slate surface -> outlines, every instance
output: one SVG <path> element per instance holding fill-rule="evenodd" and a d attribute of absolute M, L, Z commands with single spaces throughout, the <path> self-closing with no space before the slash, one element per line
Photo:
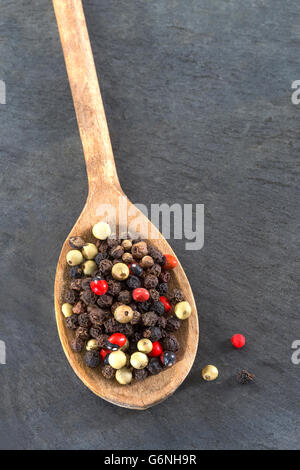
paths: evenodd
<path fill-rule="evenodd" d="M 1 123 L 0 199 L 1 203 L 1 298 L 0 339 L 7 345 L 7 365 L 0 365 L 0 447 L 24 449 L 254 449 L 299 448 L 299 366 L 291 364 L 291 342 L 300 338 L 298 289 L 299 283 L 299 108 L 291 103 L 291 83 L 299 78 L 300 9 L 298 0 L 248 0 L 137 1 L 84 1 L 85 9 L 102 90 L 121 184 L 132 201 L 143 203 L 205 203 L 205 247 L 199 252 L 185 251 L 183 240 L 171 241 L 189 277 L 198 305 L 201 334 L 198 356 L 191 374 L 175 395 L 159 406 L 144 412 L 131 411 L 112 406 L 93 395 L 76 377 L 66 361 L 57 334 L 53 311 L 53 283 L 56 264 L 62 242 L 82 209 L 87 193 L 87 181 L 79 136 L 51 1 L 4 1 L 1 7 L 0 42 L 0 77 L 7 85 L 7 105 L 0 105 Z M 245 367 L 257 375 L 257 385 L 242 387 L 235 383 L 235 370 Z M 221 372 L 218 381 L 208 384 L 201 380 L 201 368 L 208 363 L 216 364 Z M 228 340 L 234 332 L 245 332 L 248 342 L 245 350 L 233 351 Z"/>

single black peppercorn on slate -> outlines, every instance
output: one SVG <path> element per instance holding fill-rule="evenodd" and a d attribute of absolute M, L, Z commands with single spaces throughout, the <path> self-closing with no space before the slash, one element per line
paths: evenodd
<path fill-rule="evenodd" d="M 176 353 L 181 346 L 174 334 L 180 328 L 181 322 L 174 312 L 175 305 L 185 300 L 182 291 L 176 287 L 171 293 L 168 285 L 171 275 L 166 263 L 166 257 L 155 247 L 140 239 L 133 240 L 126 234 L 117 238 L 112 235 L 108 224 L 101 222 L 93 227 L 92 232 L 98 241 L 91 242 L 79 236 L 71 238 L 69 242 L 72 253 L 67 256 L 69 276 L 70 280 L 65 293 L 65 304 L 61 307 L 66 319 L 66 327 L 75 332 L 71 344 L 73 351 L 80 353 L 84 352 L 84 361 L 88 367 L 96 368 L 101 364 L 101 373 L 107 380 L 115 378 L 121 384 L 126 384 L 133 380 L 142 381 L 149 375 L 155 375 L 176 362 Z M 159 357 L 152 357 L 138 350 L 138 342 L 147 339 L 148 346 L 158 342 L 161 352 Z M 113 347 L 107 354 L 107 344 L 110 344 L 110 337 L 117 334 L 126 337 L 121 346 Z M 134 291 L 141 288 L 148 293 L 148 300 L 135 301 Z M 161 298 L 167 298 L 174 307 L 167 313 Z M 127 307 L 131 313 L 128 318 L 119 314 L 119 307 Z M 133 354 L 138 354 L 133 364 L 140 368 L 132 368 L 129 356 Z M 100 295 L 92 286 L 100 283 L 104 290 Z M 245 382 L 250 379 L 244 373 L 240 379 Z M 118 352 L 119 356 L 113 355 Z"/>

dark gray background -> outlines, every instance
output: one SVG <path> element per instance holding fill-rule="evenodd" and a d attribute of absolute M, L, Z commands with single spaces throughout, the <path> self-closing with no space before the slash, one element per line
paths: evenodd
<path fill-rule="evenodd" d="M 7 365 L 0 365 L 0 447 L 24 449 L 286 449 L 299 448 L 299 405 L 300 367 L 291 363 L 291 341 L 300 339 L 298 290 L 299 228 L 299 108 L 291 103 L 291 82 L 300 78 L 300 9 L 298 0 L 227 0 L 84 1 L 84 5 L 122 187 L 134 203 L 205 203 L 205 247 L 199 252 L 185 251 L 183 240 L 171 241 L 190 279 L 198 307 L 201 334 L 198 355 L 190 375 L 174 396 L 155 408 L 140 412 L 118 408 L 97 398 L 79 381 L 66 361 L 58 338 L 53 309 L 53 285 L 56 263 L 62 243 L 82 209 L 88 191 L 83 155 L 52 6 L 50 1 L 2 1 L 0 32 L 0 77 L 7 85 L 7 105 L 1 105 L 1 185 L 1 302 L 0 337 L 7 345 Z M 235 382 L 235 373 L 241 367 L 257 374 L 257 384 L 243 387 Z M 219 368 L 220 376 L 216 382 L 206 383 L 201 378 L 201 367 L 211 362 Z M 232 350 L 229 339 L 234 332 L 244 332 L 248 345 L 241 351 Z"/>

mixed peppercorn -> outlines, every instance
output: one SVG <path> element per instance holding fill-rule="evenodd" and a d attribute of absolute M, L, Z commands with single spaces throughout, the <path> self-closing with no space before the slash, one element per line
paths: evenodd
<path fill-rule="evenodd" d="M 119 238 L 112 236 L 110 226 L 104 222 L 99 222 L 92 228 L 92 232 L 97 241 L 89 244 L 79 236 L 69 238 L 69 244 L 71 249 L 67 254 L 67 262 L 69 266 L 70 284 L 65 296 L 65 301 L 62 306 L 62 312 L 66 319 L 66 326 L 75 332 L 71 345 L 74 351 L 80 353 L 85 351 L 84 358 L 86 364 L 93 369 L 102 364 L 101 372 L 106 379 L 115 378 L 121 384 L 128 384 L 134 379 L 138 381 L 144 380 L 148 375 L 154 375 L 175 364 L 180 345 L 174 333 L 180 328 L 182 321 L 187 319 L 192 313 L 191 305 L 184 299 L 183 293 L 178 287 L 169 292 L 168 283 L 171 277 L 171 271 L 179 264 L 173 255 L 164 255 L 154 246 L 147 241 L 138 239 L 134 240 L 128 236 Z"/>

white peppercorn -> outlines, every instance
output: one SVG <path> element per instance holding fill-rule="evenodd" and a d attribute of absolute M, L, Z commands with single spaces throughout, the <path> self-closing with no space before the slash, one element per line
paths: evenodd
<path fill-rule="evenodd" d="M 98 250 L 95 244 L 91 243 L 88 243 L 83 246 L 82 251 L 83 256 L 87 259 L 90 260 L 94 259 L 98 253 Z"/>
<path fill-rule="evenodd" d="M 73 266 L 75 266 L 81 264 L 83 260 L 83 256 L 81 252 L 78 250 L 71 250 L 67 253 L 66 258 L 68 265 Z"/>

